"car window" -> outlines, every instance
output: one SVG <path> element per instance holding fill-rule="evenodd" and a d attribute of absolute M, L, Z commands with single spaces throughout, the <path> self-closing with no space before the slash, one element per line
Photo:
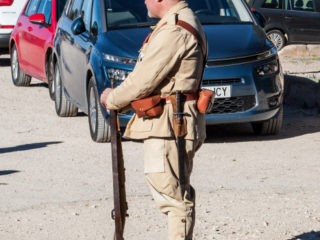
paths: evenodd
<path fill-rule="evenodd" d="M 290 0 L 285 0 L 284 3 L 285 3 L 284 8 L 286 10 L 290 10 L 291 9 Z"/>
<path fill-rule="evenodd" d="M 52 4 L 52 0 L 42 0 L 39 6 L 37 13 L 43 13 L 45 17 L 46 22 L 47 24 L 51 24 L 51 17 L 52 7 L 51 9 Z"/>
<path fill-rule="evenodd" d="M 100 1 L 94 1 L 93 6 L 92 16 L 91 25 L 91 31 L 96 33 L 97 34 L 101 32 L 101 22 L 100 5 L 99 7 Z"/>
<path fill-rule="evenodd" d="M 227 24 L 231 23 L 235 24 L 240 23 L 253 23 L 253 20 L 248 10 L 243 2 L 238 0 L 187 0 L 189 5 L 198 17 L 202 24 Z M 114 29 L 119 28 L 133 28 L 153 25 L 157 21 L 148 17 L 147 10 L 143 0 L 127 1 L 129 0 L 105 0 L 106 8 L 107 24 L 108 28 Z"/>
<path fill-rule="evenodd" d="M 82 6 L 82 2 L 84 1 L 80 0 L 74 0 L 72 4 L 71 2 L 71 5 L 68 10 L 67 16 L 72 20 L 73 20 L 80 16 L 80 11 Z"/>
<path fill-rule="evenodd" d="M 314 4 L 312 0 L 291 0 L 291 5 L 293 10 L 304 11 L 315 11 L 315 9 Z"/>
<path fill-rule="evenodd" d="M 265 0 L 262 6 L 262 8 L 280 9 L 282 8 L 282 2 L 279 0 Z"/>
<path fill-rule="evenodd" d="M 28 4 L 28 5 L 26 9 L 25 14 L 26 16 L 30 16 L 36 13 L 39 5 L 40 4 L 40 0 L 31 0 Z"/>
<path fill-rule="evenodd" d="M 61 16 L 66 3 L 66 0 L 59 0 L 57 1 L 56 2 L 56 7 L 57 17 L 57 21 L 59 20 Z"/>
<path fill-rule="evenodd" d="M 85 27 L 88 32 L 90 31 L 90 26 L 91 24 L 90 19 L 91 21 L 92 4 L 92 0 L 84 0 L 81 12 L 81 16 L 83 19 L 85 26 Z"/>

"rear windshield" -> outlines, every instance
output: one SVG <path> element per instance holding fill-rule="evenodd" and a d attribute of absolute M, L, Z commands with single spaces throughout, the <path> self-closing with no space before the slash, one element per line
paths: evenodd
<path fill-rule="evenodd" d="M 242 1 L 238 0 L 187 0 L 190 7 L 198 17 L 202 24 L 235 24 L 252 23 L 253 21 L 249 12 Z M 131 28 L 144 27 L 154 25 L 157 21 L 157 19 L 148 18 L 147 9 L 145 5 L 145 0 L 105 0 L 106 4 L 106 18 L 108 29 Z"/>

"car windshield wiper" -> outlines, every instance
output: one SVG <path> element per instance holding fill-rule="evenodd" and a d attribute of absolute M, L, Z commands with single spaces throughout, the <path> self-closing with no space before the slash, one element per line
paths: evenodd
<path fill-rule="evenodd" d="M 109 26 L 110 29 L 116 29 L 131 28 L 137 28 L 150 27 L 156 24 L 156 22 L 145 22 L 141 23 L 136 23 L 126 24 L 114 26 Z"/>
<path fill-rule="evenodd" d="M 202 25 L 216 25 L 231 24 L 252 24 L 252 22 L 201 22 Z"/>

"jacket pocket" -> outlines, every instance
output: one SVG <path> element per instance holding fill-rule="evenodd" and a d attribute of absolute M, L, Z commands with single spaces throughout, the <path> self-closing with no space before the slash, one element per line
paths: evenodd
<path fill-rule="evenodd" d="M 152 119 L 148 119 L 138 118 L 136 114 L 132 122 L 130 129 L 133 132 L 150 132 L 152 130 L 153 124 Z"/>

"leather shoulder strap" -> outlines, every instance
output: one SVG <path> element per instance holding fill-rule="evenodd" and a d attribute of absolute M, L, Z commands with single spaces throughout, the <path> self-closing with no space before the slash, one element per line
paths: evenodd
<path fill-rule="evenodd" d="M 181 27 L 185 29 L 191 33 L 197 40 L 202 50 L 203 54 L 204 57 L 207 58 L 207 51 L 203 40 L 199 33 L 193 26 L 186 22 L 181 20 L 178 20 L 176 24 Z"/>
<path fill-rule="evenodd" d="M 178 20 L 176 24 L 180 26 L 190 32 L 197 40 L 202 50 L 203 56 L 203 67 L 202 71 L 201 78 L 198 84 L 198 92 L 201 88 L 202 80 L 204 75 L 205 67 L 207 62 L 208 56 L 207 47 L 199 33 L 195 28 L 188 23 L 184 21 L 180 20 Z"/>

